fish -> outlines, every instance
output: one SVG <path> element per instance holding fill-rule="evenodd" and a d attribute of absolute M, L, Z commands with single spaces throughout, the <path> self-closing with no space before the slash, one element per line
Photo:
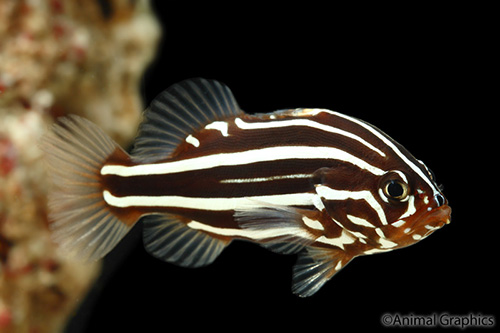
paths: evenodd
<path fill-rule="evenodd" d="M 277 253 L 298 255 L 292 276 L 292 292 L 299 297 L 310 297 L 355 257 L 391 251 L 415 244 L 450 222 L 451 209 L 431 170 L 402 146 L 378 128 L 362 120 L 334 111 L 318 108 L 298 108 L 251 114 L 242 111 L 229 87 L 215 80 L 193 78 L 174 84 L 158 95 L 144 112 L 137 136 L 129 154 L 96 125 L 84 118 L 75 115 L 59 118 L 40 142 L 54 186 L 48 200 L 50 226 L 53 239 L 66 254 L 85 260 L 98 260 L 111 251 L 139 220 L 143 223 L 143 246 L 153 257 L 184 267 L 201 267 L 211 264 L 233 240 L 251 241 Z"/>

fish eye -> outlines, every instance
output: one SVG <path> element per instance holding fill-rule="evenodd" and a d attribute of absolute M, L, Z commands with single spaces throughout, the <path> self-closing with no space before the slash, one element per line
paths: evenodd
<path fill-rule="evenodd" d="M 409 188 L 407 184 L 399 180 L 395 179 L 391 179 L 386 182 L 383 188 L 383 192 L 385 196 L 389 199 L 401 201 L 405 200 L 408 196 L 409 192 Z"/>

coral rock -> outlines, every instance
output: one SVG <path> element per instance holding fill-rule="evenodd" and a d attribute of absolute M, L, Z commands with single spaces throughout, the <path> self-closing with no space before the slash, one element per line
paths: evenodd
<path fill-rule="evenodd" d="M 146 66 L 153 58 L 160 33 L 159 25 L 152 14 L 147 0 L 71 1 L 53 0 L 35 1 L 1 0 L 0 5 L 0 331 L 5 332 L 53 332 L 62 330 L 69 314 L 73 312 L 99 273 L 100 263 L 84 265 L 64 257 L 51 240 L 46 207 L 46 197 L 50 186 L 43 161 L 37 142 L 56 117 L 71 113 L 82 115 L 98 124 L 123 146 L 129 144 L 135 135 L 143 107 L 139 92 L 139 83 Z"/>

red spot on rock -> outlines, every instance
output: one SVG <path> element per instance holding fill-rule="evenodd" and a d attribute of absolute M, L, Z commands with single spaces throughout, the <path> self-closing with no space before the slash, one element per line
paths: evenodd
<path fill-rule="evenodd" d="M 51 8 L 54 14 L 59 14 L 63 13 L 64 9 L 63 2 L 60 0 L 51 0 L 50 3 Z"/>
<path fill-rule="evenodd" d="M 12 321 L 12 314 L 10 310 L 4 307 L 2 308 L 0 308 L 0 329 L 5 329 L 7 328 L 11 325 Z"/>
<path fill-rule="evenodd" d="M 66 30 L 63 24 L 59 23 L 55 23 L 52 27 L 52 31 L 55 38 L 58 39 L 59 39 L 65 35 L 66 31 Z"/>
<path fill-rule="evenodd" d="M 17 156 L 15 148 L 11 140 L 4 136 L 0 136 L 0 176 L 6 177 L 14 168 L 16 164 Z"/>
<path fill-rule="evenodd" d="M 57 271 L 60 267 L 60 264 L 56 261 L 54 259 L 48 258 L 44 260 L 43 259 L 40 263 L 40 266 L 45 270 L 49 272 L 53 272 Z"/>

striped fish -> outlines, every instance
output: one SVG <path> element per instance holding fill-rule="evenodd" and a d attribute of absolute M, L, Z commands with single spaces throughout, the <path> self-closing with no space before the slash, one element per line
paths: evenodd
<path fill-rule="evenodd" d="M 451 210 L 431 171 L 404 148 L 379 129 L 361 120 L 326 109 L 289 109 L 266 114 L 249 115 L 243 112 L 226 86 L 216 81 L 192 78 L 172 86 L 159 95 L 146 111 L 130 156 L 94 124 L 75 115 L 60 119 L 41 141 L 55 185 L 49 201 L 50 217 L 54 238 L 66 252 L 91 260 L 99 259 L 108 253 L 140 219 L 144 225 L 143 237 L 146 250 L 154 256 L 168 262 L 187 267 L 197 267 L 211 264 L 226 246 L 236 239 L 251 241 L 283 254 L 299 253 L 293 272 L 292 292 L 302 297 L 310 296 L 356 256 L 385 252 L 411 245 L 423 239 L 450 221 Z"/>

